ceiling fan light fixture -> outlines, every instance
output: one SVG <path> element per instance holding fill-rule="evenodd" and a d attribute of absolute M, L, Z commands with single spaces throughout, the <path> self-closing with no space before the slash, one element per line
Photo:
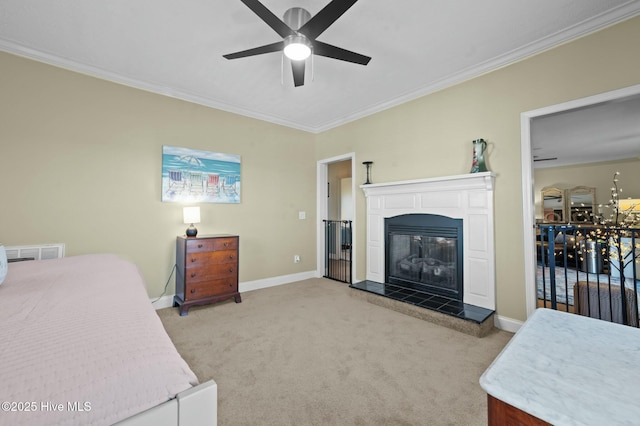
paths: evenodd
<path fill-rule="evenodd" d="M 225 59 L 235 59 L 275 52 L 281 53 L 282 65 L 284 70 L 285 58 L 289 59 L 293 81 L 295 87 L 304 85 L 306 63 L 306 59 L 311 56 L 311 74 L 313 78 L 313 59 L 315 55 L 338 60 L 363 65 L 367 65 L 371 58 L 336 46 L 318 41 L 317 38 L 350 8 L 357 0 L 332 0 L 313 17 L 307 10 L 299 7 L 290 8 L 284 13 L 282 21 L 258 0 L 240 0 L 248 7 L 263 21 L 282 37 L 281 41 L 241 51 L 223 55 Z"/>
<path fill-rule="evenodd" d="M 285 56 L 292 60 L 304 60 L 308 58 L 311 54 L 311 44 L 305 36 L 301 35 L 292 35 L 287 37 L 286 36 L 284 43 L 285 43 L 284 52 Z"/>

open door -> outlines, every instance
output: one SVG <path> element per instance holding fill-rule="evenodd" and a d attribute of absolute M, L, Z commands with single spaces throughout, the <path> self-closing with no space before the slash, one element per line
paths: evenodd
<path fill-rule="evenodd" d="M 318 198 L 317 202 L 318 206 L 318 264 L 317 269 L 318 275 L 344 282 L 351 283 L 355 272 L 355 226 L 355 192 L 353 175 L 354 171 L 354 153 L 318 161 Z"/>

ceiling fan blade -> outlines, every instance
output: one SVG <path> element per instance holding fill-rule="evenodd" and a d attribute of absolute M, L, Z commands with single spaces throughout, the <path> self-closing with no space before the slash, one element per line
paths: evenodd
<path fill-rule="evenodd" d="M 344 49 L 331 45 L 315 40 L 313 43 L 313 54 L 358 64 L 367 65 L 372 57 L 363 55 Z"/>
<path fill-rule="evenodd" d="M 261 3 L 257 0 L 240 0 L 248 7 L 275 31 L 283 38 L 286 38 L 287 36 L 295 34 L 293 30 L 288 26 Z"/>
<path fill-rule="evenodd" d="M 326 6 L 309 20 L 306 24 L 301 27 L 298 31 L 313 40 L 322 33 L 351 7 L 358 0 L 334 0 Z"/>
<path fill-rule="evenodd" d="M 305 65 L 305 60 L 292 60 L 291 62 L 294 82 L 294 86 L 296 87 L 304 85 Z"/>
<path fill-rule="evenodd" d="M 254 48 L 229 54 L 223 55 L 224 58 L 229 59 L 234 59 L 263 54 L 272 52 L 281 51 L 284 47 L 284 41 L 274 43 Z"/>

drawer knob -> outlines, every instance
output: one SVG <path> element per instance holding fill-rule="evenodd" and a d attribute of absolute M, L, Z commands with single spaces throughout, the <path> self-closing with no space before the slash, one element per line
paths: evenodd
<path fill-rule="evenodd" d="M 191 260 L 192 264 L 194 261 L 195 263 L 197 259 L 196 258 L 192 258 Z"/>
<path fill-rule="evenodd" d="M 234 268 L 229 268 L 229 272 L 234 272 Z"/>
<path fill-rule="evenodd" d="M 234 259 L 234 256 L 233 255 L 229 255 L 229 259 L 232 260 Z"/>
<path fill-rule="evenodd" d="M 194 294 L 196 291 L 196 289 L 191 289 L 190 293 L 191 291 L 191 294 Z"/>
<path fill-rule="evenodd" d="M 227 242 L 225 242 L 223 243 L 225 247 L 228 247 L 229 245 L 229 243 Z"/>
<path fill-rule="evenodd" d="M 196 273 L 191 273 L 191 278 L 195 278 L 196 277 Z"/>

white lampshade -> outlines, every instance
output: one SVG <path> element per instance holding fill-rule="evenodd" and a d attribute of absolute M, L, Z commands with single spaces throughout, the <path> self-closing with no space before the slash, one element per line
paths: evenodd
<path fill-rule="evenodd" d="M 293 36 L 288 36 L 285 40 L 284 54 L 291 60 L 303 60 L 309 57 L 311 53 L 311 49 L 310 44 L 306 37 L 299 35 L 291 35 Z"/>
<path fill-rule="evenodd" d="M 184 207 L 183 210 L 183 222 L 186 224 L 191 224 L 200 223 L 200 207 L 195 206 L 197 207 Z"/>

